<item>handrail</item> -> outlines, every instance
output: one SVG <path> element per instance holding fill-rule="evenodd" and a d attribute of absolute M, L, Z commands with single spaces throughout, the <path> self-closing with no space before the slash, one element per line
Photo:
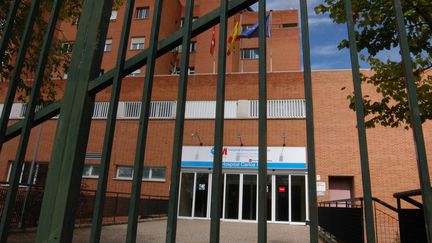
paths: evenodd
<path fill-rule="evenodd" d="M 319 202 L 320 206 L 322 204 L 332 204 L 342 202 L 352 202 L 363 201 L 363 197 L 355 197 L 357 198 L 341 199 L 337 200 L 325 201 Z M 375 197 L 372 197 L 372 200 L 380 204 L 393 211 L 398 212 L 397 208 L 383 201 L 382 200 Z"/>

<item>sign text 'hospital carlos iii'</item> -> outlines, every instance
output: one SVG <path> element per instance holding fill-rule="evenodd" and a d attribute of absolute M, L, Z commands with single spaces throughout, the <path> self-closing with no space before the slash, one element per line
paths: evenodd
<path fill-rule="evenodd" d="M 268 169 L 307 169 L 306 160 L 306 152 L 305 147 L 267 147 L 267 165 Z M 243 169 L 247 168 L 256 169 L 258 168 L 258 147 L 252 147 L 224 147 L 222 152 L 223 158 L 223 168 Z M 182 167 L 212 168 L 214 152 L 214 147 L 210 146 L 184 146 L 182 154 Z"/>

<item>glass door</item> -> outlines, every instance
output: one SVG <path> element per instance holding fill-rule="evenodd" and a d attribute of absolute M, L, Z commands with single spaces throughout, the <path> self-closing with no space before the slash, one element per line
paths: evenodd
<path fill-rule="evenodd" d="M 291 221 L 294 222 L 305 222 L 306 220 L 306 193 L 305 176 L 301 175 L 291 175 Z"/>
<path fill-rule="evenodd" d="M 276 221 L 289 221 L 289 176 L 287 175 L 276 175 L 276 195 L 275 202 L 276 200 L 275 207 Z"/>
<path fill-rule="evenodd" d="M 240 174 L 225 174 L 225 181 L 226 179 L 225 186 L 226 184 L 225 191 L 224 217 L 226 219 L 239 219 L 239 209 L 240 187 Z"/>
<path fill-rule="evenodd" d="M 245 174 L 243 175 L 242 198 L 242 219 L 245 220 L 256 220 L 257 208 L 257 175 L 249 175 Z"/>
<path fill-rule="evenodd" d="M 187 173 L 183 172 L 181 175 L 181 185 L 180 189 L 179 206 L 179 211 L 178 215 L 181 216 L 188 217 L 192 217 L 192 212 L 194 185 L 194 181 L 195 173 Z"/>
<path fill-rule="evenodd" d="M 194 217 L 207 217 L 207 206 L 208 200 L 209 174 L 207 173 L 197 173 L 196 176 L 195 198 L 194 215 Z"/>
<path fill-rule="evenodd" d="M 209 189 L 209 173 L 187 172 L 181 172 L 181 180 L 179 202 L 179 206 L 178 215 L 181 217 L 193 217 L 206 218 L 208 214 Z"/>

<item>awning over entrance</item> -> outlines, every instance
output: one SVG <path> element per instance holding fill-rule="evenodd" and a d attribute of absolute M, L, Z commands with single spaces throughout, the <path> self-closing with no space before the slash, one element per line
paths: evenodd
<path fill-rule="evenodd" d="M 268 147 L 267 151 L 268 169 L 307 169 L 306 158 L 306 151 L 305 147 Z M 223 168 L 244 169 L 250 168 L 251 169 L 258 169 L 258 147 L 252 147 L 240 146 L 238 147 L 230 146 L 223 148 Z M 210 146 L 184 146 L 182 154 L 182 167 L 203 168 L 212 168 L 213 163 L 214 147 Z"/>

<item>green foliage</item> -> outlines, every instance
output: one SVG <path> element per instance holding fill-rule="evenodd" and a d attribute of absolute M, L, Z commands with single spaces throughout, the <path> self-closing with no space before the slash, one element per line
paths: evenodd
<path fill-rule="evenodd" d="M 34 77 L 36 71 L 40 50 L 47 27 L 49 19 L 49 14 L 53 6 L 54 0 L 41 0 L 39 12 L 34 25 L 32 38 L 26 56 L 20 81 L 18 87 L 19 94 L 18 99 L 25 102 L 31 91 L 31 82 Z M 68 40 L 65 38 L 63 30 L 57 28 L 49 53 L 49 57 L 41 90 L 41 102 L 46 103 L 54 101 L 56 94 L 56 80 L 62 79 L 63 75 L 69 64 L 72 56 L 63 52 L 62 43 Z M 3 64 L 0 70 L 0 81 L 4 82 L 8 82 L 14 65 L 14 59 L 18 52 L 27 16 L 32 1 L 21 1 L 21 2 L 8 46 Z M 82 10 L 83 0 L 64 0 L 58 22 L 69 23 L 77 23 Z M 0 3 L 0 38 L 2 37 L 2 33 L 10 5 L 14 1 L 10 0 L 2 0 Z M 114 8 L 117 8 L 123 4 L 123 0 L 114 0 Z"/>
<path fill-rule="evenodd" d="M 393 60 L 380 60 L 377 55 L 382 51 L 398 48 L 398 39 L 392 1 L 384 0 L 358 0 L 353 2 L 353 16 L 356 27 L 356 35 L 358 50 L 365 54 L 361 55 L 361 59 L 369 64 L 374 73 L 370 76 L 362 75 L 362 81 L 376 86 L 376 92 L 381 96 L 380 100 L 369 96 L 363 96 L 367 127 L 373 127 L 377 124 L 393 127 L 403 126 L 409 129 L 410 123 L 409 108 L 406 93 L 406 85 L 403 76 L 401 63 Z M 428 0 L 406 0 L 402 2 L 406 26 L 416 82 L 422 121 L 432 119 L 432 60 L 430 55 L 432 51 L 432 3 Z M 341 24 L 346 22 L 343 0 L 324 0 L 324 3 L 315 8 L 315 12 L 319 14 L 328 13 L 331 19 L 336 23 Z M 348 39 L 340 42 L 338 49 L 348 48 Z M 349 107 L 354 110 L 354 96 L 349 94 L 348 99 L 350 103 Z"/>
<path fill-rule="evenodd" d="M 19 94 L 18 99 L 25 102 L 31 90 L 31 83 L 36 71 L 40 50 L 47 27 L 50 13 L 54 0 L 42 0 L 40 5 L 39 12 L 34 24 L 33 33 L 27 53 L 18 87 Z M 44 82 L 41 91 L 41 100 L 44 102 L 52 102 L 55 98 L 55 79 L 61 79 L 63 74 L 70 62 L 70 55 L 65 55 L 62 50 L 62 43 L 65 39 L 59 30 L 51 45 L 48 62 L 45 72 Z M 31 1 L 21 1 L 20 5 L 7 49 L 3 64 L 0 70 L 0 78 L 2 82 L 8 82 L 14 66 L 15 57 L 18 52 L 23 32 Z M 81 11 L 82 1 L 70 0 L 66 0 L 63 5 L 58 21 L 71 22 L 76 21 Z M 0 1 L 0 19 L 4 22 L 8 13 L 11 0 Z M 0 29 L 4 26 L 0 24 Z"/>

